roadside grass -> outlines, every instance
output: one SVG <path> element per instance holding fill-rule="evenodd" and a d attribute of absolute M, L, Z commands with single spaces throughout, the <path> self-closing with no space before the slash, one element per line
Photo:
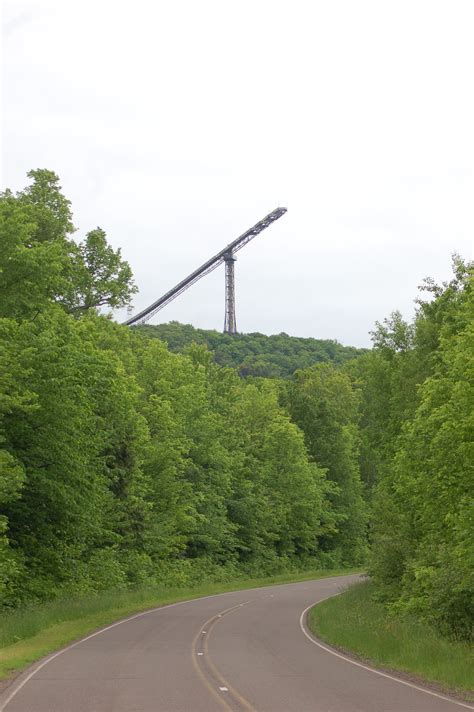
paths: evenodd
<path fill-rule="evenodd" d="M 373 585 L 369 582 L 362 582 L 351 587 L 342 594 L 318 604 L 309 611 L 308 622 L 310 630 L 321 640 L 350 652 L 370 663 L 386 668 L 402 671 L 418 678 L 438 685 L 447 690 L 456 691 L 470 701 L 474 701 L 474 648 L 467 643 L 453 641 L 440 637 L 432 627 L 412 619 L 392 616 L 372 597 Z"/>
<path fill-rule="evenodd" d="M 239 578 L 234 581 L 202 584 L 194 587 L 153 587 L 105 592 L 100 594 L 55 600 L 34 607 L 0 614 L 0 681 L 23 669 L 40 658 L 104 626 L 133 614 L 172 603 L 226 592 L 302 581 L 361 572 L 360 569 L 335 569 L 285 573 L 271 577 L 259 578 Z"/>

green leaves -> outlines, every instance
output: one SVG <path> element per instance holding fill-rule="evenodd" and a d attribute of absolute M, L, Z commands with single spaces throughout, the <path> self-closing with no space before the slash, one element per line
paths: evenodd
<path fill-rule="evenodd" d="M 366 552 L 366 528 L 367 514 L 359 468 L 359 438 L 357 429 L 359 396 L 348 375 L 328 364 L 322 364 L 303 371 L 297 371 L 294 378 L 283 391 L 283 403 L 287 406 L 292 418 L 302 430 L 309 453 L 315 463 L 326 470 L 328 480 L 334 484 L 328 495 L 331 504 L 333 525 L 320 542 L 324 548 L 338 551 L 343 562 L 352 563 L 362 561 Z"/>
<path fill-rule="evenodd" d="M 107 244 L 105 231 L 98 228 L 87 234 L 86 239 L 75 248 L 73 253 L 70 288 L 66 294 L 58 299 L 71 314 L 78 315 L 89 310 L 96 309 L 106 306 L 113 308 L 123 307 L 129 304 L 132 296 L 137 290 L 132 281 L 132 273 L 128 263 L 122 260 L 120 248 L 116 252 Z"/>
<path fill-rule="evenodd" d="M 69 256 L 69 249 L 65 240 L 61 238 L 53 241 L 44 240 L 38 232 L 38 221 L 40 217 L 35 207 L 25 203 L 6 192 L 0 198 L 0 236 L 2 247 L 0 254 L 0 317 L 23 318 L 34 318 L 35 314 L 47 308 L 55 298 L 56 294 L 64 289 L 66 272 Z"/>
<path fill-rule="evenodd" d="M 211 352 L 214 362 L 224 367 L 236 368 L 242 377 L 280 378 L 289 378 L 297 369 L 305 369 L 316 363 L 329 361 L 341 364 L 362 354 L 365 350 L 342 346 L 337 341 L 291 337 L 284 333 L 268 336 L 259 333 L 230 335 L 214 331 L 207 331 L 176 322 L 165 324 L 135 327 L 150 338 L 159 338 L 168 343 L 170 351 L 186 353 L 186 348 L 193 344 L 205 345 Z"/>
<path fill-rule="evenodd" d="M 69 201 L 62 195 L 58 177 L 52 172 L 44 169 L 29 172 L 34 183 L 15 196 L 8 190 L 0 196 L 0 237 L 2 244 L 0 255 L 0 316 L 22 319 L 29 319 L 58 303 L 67 311 L 79 316 L 89 311 L 104 307 L 115 308 L 127 305 L 136 291 L 129 265 L 122 259 L 120 250 L 114 251 L 107 243 L 104 231 L 99 228 L 90 232 L 82 243 L 77 244 L 70 236 L 74 231 Z"/>
<path fill-rule="evenodd" d="M 376 490 L 372 572 L 382 596 L 395 607 L 410 611 L 436 624 L 443 632 L 465 639 L 472 637 L 472 621 L 474 617 L 474 522 L 472 512 L 474 497 L 474 449 L 473 445 L 474 419 L 472 408 L 474 400 L 474 352 L 472 268 L 461 264 L 455 261 L 455 279 L 440 287 L 428 281 L 429 291 L 435 295 L 433 302 L 421 302 L 415 325 L 414 341 L 411 352 L 391 360 L 393 391 L 387 409 L 392 411 L 392 437 L 385 451 L 390 456 Z M 402 383 L 409 386 L 404 393 Z"/>

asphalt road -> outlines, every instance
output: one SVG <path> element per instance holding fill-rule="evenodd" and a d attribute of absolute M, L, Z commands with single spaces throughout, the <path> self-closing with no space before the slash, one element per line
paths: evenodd
<path fill-rule="evenodd" d="M 363 666 L 313 641 L 305 626 L 305 610 L 314 603 L 337 593 L 357 576 L 347 576 L 218 595 L 157 609 L 112 625 L 41 661 L 17 679 L 0 697 L 0 711 L 13 712 L 223 712 L 418 712 L 453 712 L 474 707 Z"/>

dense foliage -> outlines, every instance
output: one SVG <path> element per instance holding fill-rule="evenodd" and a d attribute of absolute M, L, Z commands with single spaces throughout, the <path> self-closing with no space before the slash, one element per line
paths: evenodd
<path fill-rule="evenodd" d="M 361 432 L 361 472 L 373 503 L 371 572 L 377 587 L 378 596 L 396 611 L 413 614 L 434 624 L 442 631 L 464 639 L 471 639 L 474 616 L 474 435 L 473 402 L 474 363 L 472 267 L 455 257 L 453 281 L 439 286 L 427 279 L 422 289 L 432 294 L 430 300 L 419 299 L 417 314 L 413 324 L 404 323 L 399 313 L 395 313 L 374 331 L 374 350 L 352 365 L 351 371 L 359 380 L 362 395 Z"/>
<path fill-rule="evenodd" d="M 129 267 L 107 244 L 105 233 L 98 228 L 76 243 L 69 202 L 62 195 L 56 175 L 47 171 L 33 171 L 31 186 L 16 195 L 7 192 L 1 196 L 0 347 L 0 594 L 3 605 L 14 606 L 74 591 L 93 591 L 151 581 L 185 581 L 206 577 L 267 572 L 311 562 L 321 564 L 361 560 L 361 546 L 330 548 L 341 518 L 333 509 L 336 476 L 328 476 L 315 457 L 309 457 L 302 432 L 279 401 L 278 381 L 243 381 L 236 370 L 217 366 L 204 346 L 191 345 L 185 354 L 171 353 L 164 343 L 101 317 L 97 309 L 127 304 L 134 290 Z"/>
<path fill-rule="evenodd" d="M 326 469 L 328 479 L 332 484 L 329 497 L 335 527 L 322 538 L 320 545 L 325 550 L 339 553 L 343 562 L 364 560 L 366 553 L 366 537 L 367 513 L 360 474 L 359 456 L 358 413 L 359 397 L 348 375 L 329 364 L 323 364 L 295 373 L 295 379 L 284 386 L 282 399 L 291 417 L 303 431 L 310 456 Z"/>
<path fill-rule="evenodd" d="M 129 267 L 98 227 L 76 242 L 70 208 L 53 173 L 42 170 L 31 172 L 32 185 L 15 195 L 8 191 L 0 197 L 0 605 L 8 608 L 73 592 L 91 592 L 155 581 L 177 583 L 264 573 L 309 565 L 336 566 L 364 562 L 370 547 L 370 566 L 378 597 L 391 608 L 424 618 L 445 632 L 468 640 L 472 634 L 474 580 L 473 525 L 473 336 L 472 267 L 455 258 L 453 281 L 439 286 L 427 280 L 428 300 L 419 299 L 415 321 L 407 325 L 396 311 L 373 331 L 374 349 L 359 353 L 333 342 L 255 335 L 231 337 L 172 324 L 131 330 L 100 314 L 100 309 L 128 305 L 135 289 Z"/>
<path fill-rule="evenodd" d="M 166 342 L 172 352 L 182 352 L 193 343 L 205 345 L 212 353 L 214 361 L 219 365 L 237 369 L 241 376 L 250 376 L 274 378 L 289 378 L 297 369 L 304 369 L 318 363 L 329 362 L 341 364 L 362 354 L 366 350 L 341 345 L 337 341 L 292 337 L 284 333 L 270 336 L 258 333 L 230 335 L 211 330 L 197 329 L 190 325 L 171 322 L 166 324 L 154 325 L 146 325 L 134 327 L 150 339 L 156 337 Z"/>

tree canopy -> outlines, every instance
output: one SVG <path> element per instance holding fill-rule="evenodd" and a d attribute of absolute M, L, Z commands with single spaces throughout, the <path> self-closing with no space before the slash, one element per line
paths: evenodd
<path fill-rule="evenodd" d="M 29 172 L 32 184 L 15 195 L 9 190 L 0 195 L 0 231 L 2 238 L 2 249 L 0 255 L 0 315 L 18 319 L 34 317 L 53 303 L 60 304 L 67 313 L 76 314 L 102 307 L 114 308 L 128 305 L 136 290 L 129 265 L 121 257 L 120 249 L 115 251 L 107 244 L 105 232 L 99 228 L 90 231 L 82 242 L 75 242 L 71 236 L 75 233 L 69 201 L 62 195 L 58 177 L 53 172 L 43 169 Z"/>
<path fill-rule="evenodd" d="M 214 362 L 219 365 L 237 369 L 242 377 L 251 376 L 273 378 L 289 378 L 296 370 L 307 368 L 317 363 L 329 362 L 341 364 L 362 354 L 367 350 L 348 346 L 344 346 L 333 340 L 292 337 L 284 333 L 268 336 L 259 333 L 245 334 L 225 334 L 215 331 L 197 329 L 190 325 L 171 322 L 167 324 L 138 326 L 133 328 L 150 338 L 159 338 L 167 343 L 170 350 L 174 352 L 183 352 L 193 343 L 205 345 L 211 351 Z"/>
<path fill-rule="evenodd" d="M 335 342 L 256 334 L 229 336 L 177 324 L 131 329 L 113 321 L 101 311 L 128 304 L 135 290 L 130 268 L 99 227 L 76 242 L 71 210 L 54 172 L 32 170 L 30 186 L 15 195 L 7 190 L 0 198 L 0 607 L 18 607 L 58 596 L 161 581 L 174 584 L 274 572 L 296 567 L 355 565 L 368 561 L 378 597 L 391 608 L 427 619 L 445 634 L 467 639 L 472 636 L 474 569 L 472 405 L 474 376 L 472 266 L 455 257 L 452 281 L 441 285 L 426 279 L 412 324 L 395 311 L 373 330 L 373 350 L 350 349 Z"/>

